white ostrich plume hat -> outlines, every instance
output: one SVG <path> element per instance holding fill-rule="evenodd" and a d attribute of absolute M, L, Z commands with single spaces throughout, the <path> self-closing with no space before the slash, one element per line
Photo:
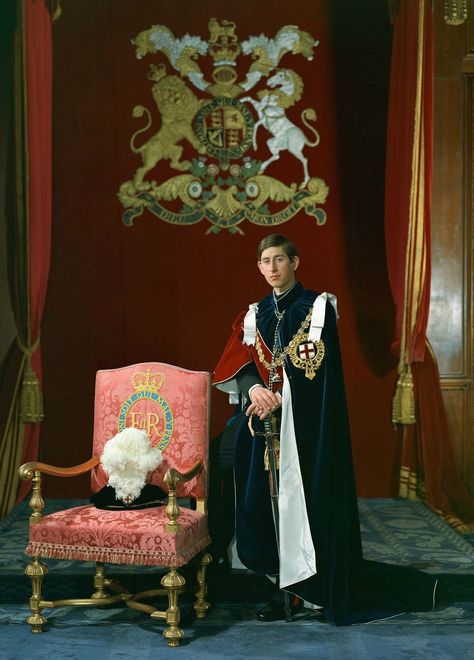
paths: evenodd
<path fill-rule="evenodd" d="M 106 442 L 100 459 L 103 469 L 109 476 L 108 484 L 115 489 L 117 499 L 130 503 L 138 497 L 145 484 L 148 473 L 153 472 L 162 461 L 162 453 L 160 449 L 151 445 L 151 441 L 145 430 L 138 429 L 129 427 L 121 431 Z"/>

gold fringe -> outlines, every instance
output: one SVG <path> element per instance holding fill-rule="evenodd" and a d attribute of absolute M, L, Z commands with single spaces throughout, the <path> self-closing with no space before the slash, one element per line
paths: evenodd
<path fill-rule="evenodd" d="M 32 366 L 31 356 L 37 349 L 39 345 L 39 336 L 32 346 L 26 348 L 17 337 L 17 340 L 20 348 L 25 356 L 25 362 L 20 399 L 20 418 L 25 423 L 34 423 L 41 422 L 44 418 L 43 396 L 40 384 L 36 374 Z"/>
<path fill-rule="evenodd" d="M 411 469 L 407 466 L 402 466 L 400 470 L 399 496 L 409 500 L 415 500 L 423 502 L 435 513 L 451 527 L 461 534 L 465 534 L 474 532 L 474 522 L 466 523 L 452 513 L 447 514 L 442 511 L 431 506 L 427 499 L 426 484 L 417 476 L 416 472 Z"/>
<path fill-rule="evenodd" d="M 180 550 L 172 551 L 162 551 L 158 550 L 148 551 L 142 549 L 86 546 L 79 546 L 45 542 L 41 541 L 30 541 L 24 553 L 29 556 L 36 556 L 53 559 L 88 561 L 122 564 L 136 564 L 150 566 L 166 566 L 172 568 L 178 568 L 186 564 L 199 552 L 208 546 L 212 539 L 206 534 L 198 541 Z"/>
<path fill-rule="evenodd" d="M 474 523 L 465 523 L 456 516 L 443 514 L 441 512 L 435 511 L 446 523 L 452 527 L 457 531 L 462 534 L 466 534 L 470 533 L 474 531 Z"/>
<path fill-rule="evenodd" d="M 402 465 L 400 469 L 399 490 L 399 496 L 411 500 L 426 500 L 426 485 L 424 481 L 420 479 L 416 471 L 407 466 Z"/>
<path fill-rule="evenodd" d="M 419 499 L 418 496 L 418 478 L 416 472 L 412 471 L 409 467 L 405 466 L 401 466 L 400 470 L 399 491 L 399 496 L 406 499 L 415 500 Z"/>
<path fill-rule="evenodd" d="M 446 514 L 442 512 L 442 511 L 430 506 L 429 502 L 425 502 L 430 508 L 436 514 L 450 526 L 454 529 L 461 534 L 468 534 L 474 532 L 474 522 L 470 522 L 466 523 L 454 514 Z"/>
<path fill-rule="evenodd" d="M 392 403 L 392 424 L 412 424 L 416 423 L 414 390 L 413 383 L 413 379 L 410 365 L 403 365 L 399 370 L 399 376 L 397 381 L 395 394 Z"/>

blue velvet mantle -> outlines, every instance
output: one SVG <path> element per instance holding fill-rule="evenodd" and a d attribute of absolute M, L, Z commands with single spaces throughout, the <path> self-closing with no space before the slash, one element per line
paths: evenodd
<path fill-rule="evenodd" d="M 322 336 L 325 347 L 325 357 L 313 380 L 306 378 L 304 369 L 295 367 L 287 358 L 285 368 L 292 392 L 294 423 L 308 515 L 317 560 L 317 575 L 290 586 L 288 590 L 309 602 L 324 607 L 325 619 L 343 625 L 390 616 L 401 611 L 431 609 L 434 583 L 433 577 L 412 570 L 364 561 L 362 555 L 358 511 L 343 374 L 335 311 L 331 303 L 326 303 L 326 313 Z M 262 436 L 251 437 L 246 418 L 243 414 L 235 449 L 236 519 L 237 551 L 243 564 L 258 573 L 278 575 L 279 561 L 271 505 L 268 474 L 264 469 L 264 440 Z M 286 310 L 279 332 L 281 346 L 285 348 L 299 329 L 318 294 L 297 283 L 287 296 L 276 303 L 272 294 L 263 299 L 258 306 L 257 328 L 266 345 L 272 349 L 277 320 L 275 306 L 281 311 Z"/>

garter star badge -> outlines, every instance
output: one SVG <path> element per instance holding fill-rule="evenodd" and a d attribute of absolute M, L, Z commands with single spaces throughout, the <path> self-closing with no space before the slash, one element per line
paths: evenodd
<path fill-rule="evenodd" d="M 244 233 L 239 225 L 245 220 L 261 226 L 280 225 L 302 210 L 319 225 L 326 223 L 326 212 L 319 206 L 325 203 L 329 190 L 323 179 L 311 172 L 307 154 L 321 142 L 315 124 L 318 118 L 313 107 L 298 107 L 304 97 L 303 77 L 287 65 L 288 55 L 299 55 L 312 62 L 318 42 L 308 33 L 293 25 L 283 26 L 272 38 L 262 34 L 239 41 L 235 22 L 211 18 L 208 24 L 209 35 L 207 39 L 187 34 L 178 38 L 165 25 L 156 25 L 138 34 L 132 41 L 138 59 L 151 55 L 157 58 L 149 67 L 147 76 L 151 83 L 151 95 L 156 105 L 153 113 L 143 105 L 134 106 L 133 117 L 141 121 L 130 140 L 130 148 L 139 161 L 132 177 L 120 185 L 118 197 L 124 208 L 123 223 L 129 227 L 145 209 L 170 224 L 191 225 L 207 219 L 210 233 L 226 229 L 234 233 Z M 287 154 L 296 161 L 289 181 L 277 179 L 280 157 Z M 239 76 L 246 62 L 248 70 Z"/>
<path fill-rule="evenodd" d="M 316 341 L 308 341 L 308 333 L 302 332 L 296 335 L 290 343 L 290 347 L 289 356 L 292 363 L 295 367 L 305 370 L 305 377 L 311 380 L 315 377 L 317 371 L 321 365 L 325 354 L 325 347 L 322 340 Z"/>

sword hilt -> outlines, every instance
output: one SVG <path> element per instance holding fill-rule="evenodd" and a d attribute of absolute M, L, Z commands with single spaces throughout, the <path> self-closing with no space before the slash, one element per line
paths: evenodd
<path fill-rule="evenodd" d="M 264 431 L 262 432 L 254 429 L 252 420 L 254 415 L 253 414 L 249 416 L 248 427 L 251 433 L 252 437 L 257 436 L 263 436 L 266 438 L 280 437 L 280 432 L 276 429 L 276 418 L 273 414 L 263 420 L 264 424 Z"/>

